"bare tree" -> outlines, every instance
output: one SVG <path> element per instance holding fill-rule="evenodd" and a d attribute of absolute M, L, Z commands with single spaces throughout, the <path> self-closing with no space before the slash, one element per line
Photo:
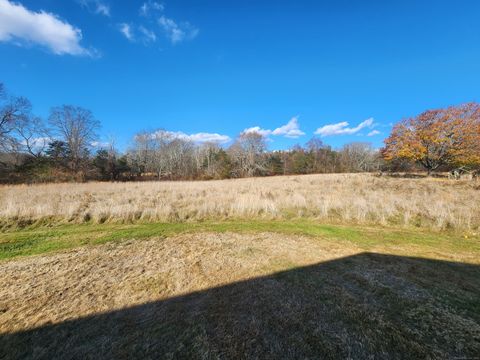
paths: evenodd
<path fill-rule="evenodd" d="M 195 171 L 194 154 L 195 144 L 191 141 L 187 139 L 179 138 L 175 138 L 170 144 L 168 149 L 169 151 L 172 164 L 172 169 L 171 171 L 174 177 L 185 178 L 191 178 L 195 175 Z"/>
<path fill-rule="evenodd" d="M 370 143 L 358 142 L 354 142 L 344 145 L 340 152 L 341 160 L 344 167 L 344 170 L 349 171 L 357 172 L 370 171 L 378 169 L 379 165 L 378 160 L 378 152 L 375 151 Z"/>
<path fill-rule="evenodd" d="M 19 151 L 30 155 L 37 158 L 43 155 L 48 145 L 52 140 L 48 130 L 41 118 L 37 117 L 33 117 L 26 119 L 28 121 L 18 121 L 14 132 L 18 139 L 19 143 Z"/>
<path fill-rule="evenodd" d="M 206 143 L 197 147 L 194 155 L 195 157 L 195 162 L 197 171 L 203 170 L 206 176 L 212 178 L 216 177 L 217 170 L 216 167 L 216 154 L 220 151 L 220 147 L 215 143 Z"/>
<path fill-rule="evenodd" d="M 171 144 L 174 139 L 171 133 L 164 130 L 159 130 L 151 134 L 151 140 L 153 152 L 152 151 L 151 166 L 158 175 L 158 178 L 167 177 L 172 177 L 174 170 L 175 165 L 173 161 L 174 156 L 171 153 Z"/>
<path fill-rule="evenodd" d="M 92 143 L 97 139 L 97 131 L 100 127 L 99 121 L 95 119 L 91 111 L 80 107 L 69 105 L 62 105 L 64 106 L 52 108 L 49 120 L 54 132 L 67 144 L 71 159 L 70 158 L 71 170 L 78 171 L 80 165 Z"/>
<path fill-rule="evenodd" d="M 325 146 L 322 140 L 317 137 L 312 137 L 306 144 L 307 150 L 310 152 L 317 152 L 325 148 Z"/>
<path fill-rule="evenodd" d="M 190 140 L 183 138 L 164 130 L 159 130 L 152 132 L 143 132 L 135 135 L 132 149 L 129 150 L 128 158 L 130 166 L 139 170 L 140 173 L 155 173 L 159 179 L 164 178 L 186 178 L 195 176 L 195 146 Z"/>
<path fill-rule="evenodd" d="M 323 168 L 323 172 L 326 167 L 325 160 L 325 156 L 322 156 L 324 152 L 325 146 L 322 141 L 322 140 L 316 137 L 312 137 L 307 143 L 307 149 L 310 154 L 312 158 L 312 167 L 311 171 L 314 172 L 319 172 L 321 167 L 322 157 L 324 161 Z"/>
<path fill-rule="evenodd" d="M 233 160 L 234 164 L 234 171 L 236 176 L 250 176 L 261 175 L 266 169 L 266 159 L 264 155 L 266 148 L 266 143 L 265 138 L 260 134 L 255 132 L 241 133 L 235 142 L 229 149 L 229 153 Z"/>
<path fill-rule="evenodd" d="M 140 174 L 153 170 L 150 169 L 153 155 L 153 148 L 151 136 L 152 134 L 144 131 L 135 135 L 133 139 L 133 143 L 132 148 L 128 151 L 127 156 L 127 160 L 130 167 L 136 172 Z"/>
<path fill-rule="evenodd" d="M 4 88 L 3 84 L 0 84 L 0 151 L 11 151 L 18 148 L 18 141 L 14 135 L 14 132 L 20 124 L 28 123 L 31 112 L 31 104 L 29 100 L 24 97 L 9 96 Z"/>

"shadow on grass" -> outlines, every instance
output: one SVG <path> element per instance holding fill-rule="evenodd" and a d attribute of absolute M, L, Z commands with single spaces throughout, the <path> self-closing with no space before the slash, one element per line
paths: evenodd
<path fill-rule="evenodd" d="M 427 178 L 427 174 L 411 173 L 384 173 L 384 175 L 385 175 L 392 178 L 403 178 L 412 179 Z"/>
<path fill-rule="evenodd" d="M 292 358 L 474 358 L 480 354 L 480 268 L 474 265 L 367 253 L 294 269 L 173 298 L 54 324 L 22 332 L 0 335 L 0 359 L 30 358 L 60 359 L 203 358 L 249 358 Z"/>
<path fill-rule="evenodd" d="M 430 177 L 433 178 L 448 179 L 448 173 L 443 172 L 432 172 L 429 176 L 426 172 L 424 173 L 402 173 L 390 172 L 386 172 L 382 175 L 387 176 L 393 178 L 402 178 L 413 179 L 426 178 Z"/>

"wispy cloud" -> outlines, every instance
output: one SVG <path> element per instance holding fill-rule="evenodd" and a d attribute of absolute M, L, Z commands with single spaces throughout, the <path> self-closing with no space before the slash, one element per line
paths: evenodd
<path fill-rule="evenodd" d="M 152 12 L 157 11 L 162 11 L 164 10 L 164 6 L 162 3 L 153 1 L 147 1 L 149 2 L 144 2 L 141 6 L 139 10 L 139 14 L 146 17 L 150 15 Z"/>
<path fill-rule="evenodd" d="M 154 43 L 157 39 L 157 35 L 152 31 L 143 26 L 144 25 L 137 26 L 126 23 L 119 23 L 118 28 L 119 32 L 122 33 L 125 38 L 131 42 L 140 42 L 146 45 L 149 43 Z"/>
<path fill-rule="evenodd" d="M 371 128 L 374 123 L 374 118 L 370 118 L 360 123 L 360 124 L 355 127 L 349 127 L 349 122 L 342 122 L 333 124 L 329 124 L 319 128 L 315 132 L 315 134 L 323 136 L 342 135 L 351 135 L 356 133 L 365 128 Z"/>
<path fill-rule="evenodd" d="M 105 16 L 110 16 L 110 8 L 108 5 L 101 3 L 97 3 L 96 13 L 99 14 L 101 14 Z"/>
<path fill-rule="evenodd" d="M 156 35 L 153 31 L 149 30 L 143 26 L 141 24 L 138 29 L 142 36 L 143 41 L 147 43 L 150 42 L 154 42 L 157 40 L 157 36 Z"/>
<path fill-rule="evenodd" d="M 127 39 L 130 41 L 134 41 L 134 37 L 131 25 L 126 23 L 123 23 L 119 24 L 119 30 L 125 37 Z"/>
<path fill-rule="evenodd" d="M 78 3 L 83 7 L 96 14 L 98 14 L 109 17 L 111 16 L 110 7 L 108 4 L 102 1 L 98 0 L 77 0 Z"/>
<path fill-rule="evenodd" d="M 181 42 L 185 40 L 190 40 L 195 38 L 198 34 L 199 30 L 187 22 L 178 23 L 173 20 L 162 15 L 158 20 L 158 23 L 164 32 L 167 38 L 174 44 Z"/>
<path fill-rule="evenodd" d="M 306 134 L 300 130 L 298 120 L 298 116 L 291 119 L 288 123 L 273 130 L 268 129 L 264 129 L 258 126 L 248 128 L 244 129 L 242 133 L 257 133 L 265 137 L 272 135 L 279 136 L 283 136 L 289 138 L 297 138 Z"/>
<path fill-rule="evenodd" d="M 133 22 L 119 24 L 119 30 L 127 39 L 133 42 L 143 43 L 145 45 L 157 41 L 161 32 L 167 38 L 170 43 L 175 44 L 185 41 L 194 39 L 199 34 L 199 29 L 186 21 L 180 22 L 168 17 L 164 13 L 165 8 L 164 4 L 156 1 L 150 0 L 142 3 L 138 11 L 139 16 L 143 19 Z M 92 0 L 81 0 L 84 1 L 94 1 Z"/>
<path fill-rule="evenodd" d="M 57 15 L 43 11 L 37 12 L 29 10 L 20 4 L 11 2 L 7 0 L 0 0 L 0 41 L 18 44 L 36 44 L 47 48 L 55 54 L 60 55 L 66 54 L 73 55 L 81 55 L 94 56 L 96 52 L 86 49 L 80 45 L 82 38 L 81 30 L 60 19 Z"/>
<path fill-rule="evenodd" d="M 375 136 L 381 134 L 381 132 L 377 130 L 373 130 L 371 131 L 366 135 L 370 137 L 372 136 Z"/>

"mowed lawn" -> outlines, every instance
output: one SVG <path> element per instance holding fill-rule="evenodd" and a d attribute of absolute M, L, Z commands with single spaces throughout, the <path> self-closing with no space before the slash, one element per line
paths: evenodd
<path fill-rule="evenodd" d="M 414 228 L 328 225 L 309 220 L 285 221 L 235 221 L 182 223 L 92 224 L 32 227 L 0 233 L 0 359 L 189 358 L 216 359 L 259 358 L 263 359 L 334 358 L 476 358 L 480 352 L 480 236 L 473 232 L 439 232 Z"/>

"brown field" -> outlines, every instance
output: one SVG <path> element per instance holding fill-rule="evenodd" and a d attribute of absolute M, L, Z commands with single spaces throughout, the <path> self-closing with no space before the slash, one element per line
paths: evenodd
<path fill-rule="evenodd" d="M 442 179 L 377 177 L 369 174 L 334 174 L 197 182 L 94 183 L 0 187 L 0 359 L 330 359 L 476 359 L 480 352 L 480 194 L 478 182 Z"/>
<path fill-rule="evenodd" d="M 267 233 L 241 234 L 228 233 L 206 233 L 181 235 L 163 239 L 138 240 L 77 249 L 57 254 L 37 256 L 0 263 L 0 359 L 115 359 L 186 358 L 190 359 L 287 358 L 474 358 L 480 353 L 480 259 L 478 251 L 456 251 L 457 262 L 445 261 L 453 256 L 442 245 L 427 247 L 377 243 L 366 252 L 363 247 L 347 241 L 333 241 L 326 238 Z M 423 258 L 425 248 L 435 254 L 435 261 Z"/>
<path fill-rule="evenodd" d="M 94 183 L 0 186 L 0 219 L 4 224 L 27 223 L 48 219 L 48 222 L 126 222 L 143 221 L 168 222 L 239 219 L 279 219 L 308 218 L 331 222 L 411 226 L 416 226 L 439 229 L 477 230 L 480 226 L 480 186 L 479 182 L 429 178 L 414 179 L 402 178 L 378 177 L 371 174 L 330 174 L 243 179 L 219 181 L 193 182 Z"/>

